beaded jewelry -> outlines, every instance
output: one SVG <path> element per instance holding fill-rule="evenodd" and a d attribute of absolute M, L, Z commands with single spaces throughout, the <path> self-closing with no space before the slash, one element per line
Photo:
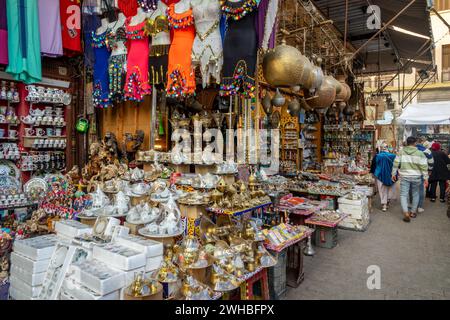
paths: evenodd
<path fill-rule="evenodd" d="M 109 90 L 110 88 L 109 97 L 111 100 L 116 102 L 120 102 L 124 100 L 124 80 L 126 67 L 127 55 L 118 55 L 116 56 L 111 56 L 109 62 Z"/>
<path fill-rule="evenodd" d="M 131 73 L 127 83 L 125 85 L 125 99 L 129 101 L 132 101 L 141 102 L 144 100 L 144 96 L 147 95 L 151 94 L 151 90 L 150 87 L 147 89 L 143 89 L 143 84 L 141 80 L 141 71 L 139 67 L 135 65 L 134 69 L 136 69 Z"/>
<path fill-rule="evenodd" d="M 232 77 L 224 78 L 222 83 L 220 87 L 220 96 L 230 96 L 239 95 L 243 97 L 252 98 L 255 96 L 255 80 L 247 75 L 247 66 L 245 61 L 242 60 L 238 62 Z"/>
<path fill-rule="evenodd" d="M 102 98 L 102 89 L 101 84 L 102 83 L 98 82 L 94 85 L 93 96 L 93 103 L 95 107 L 100 108 L 105 108 L 109 106 L 111 106 L 111 102 L 109 98 L 110 97 Z"/>
<path fill-rule="evenodd" d="M 109 32 L 109 30 L 108 30 L 102 34 L 98 35 L 93 31 L 91 33 L 92 43 L 92 47 L 95 48 L 102 48 L 106 46 L 106 39 L 107 35 Z"/>
<path fill-rule="evenodd" d="M 258 4 L 256 0 L 246 0 L 242 5 L 242 1 L 239 3 L 231 3 L 227 0 L 220 0 L 221 8 L 222 12 L 228 17 L 226 18 L 231 18 L 234 20 L 239 20 L 243 18 L 248 14 L 254 11 L 258 6 Z"/>
<path fill-rule="evenodd" d="M 172 81 L 170 88 L 166 89 L 167 95 L 167 96 L 173 98 L 184 97 L 192 95 L 195 95 L 195 92 L 191 91 L 187 87 L 186 77 L 182 74 L 182 71 L 178 68 L 172 72 L 169 76 Z"/>
<path fill-rule="evenodd" d="M 182 14 L 177 14 L 175 11 L 174 6 L 169 6 L 167 9 L 167 13 L 169 24 L 170 27 L 176 29 L 181 29 L 186 28 L 194 24 L 194 18 L 192 14 L 192 9 L 190 9 L 184 13 Z"/>

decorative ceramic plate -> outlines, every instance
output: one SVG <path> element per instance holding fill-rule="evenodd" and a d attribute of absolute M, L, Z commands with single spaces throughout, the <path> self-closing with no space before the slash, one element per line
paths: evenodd
<path fill-rule="evenodd" d="M 24 192 L 28 195 L 32 194 L 31 193 L 39 191 L 39 195 L 44 195 L 48 190 L 48 185 L 46 181 L 42 178 L 39 178 L 35 177 L 37 178 L 32 178 L 26 183 L 25 184 L 23 188 Z"/>
<path fill-rule="evenodd" d="M 172 234 L 163 234 L 165 235 L 158 234 L 154 234 L 147 231 L 149 230 L 145 227 L 140 229 L 139 228 L 138 233 L 141 235 L 146 237 L 157 238 L 164 238 L 175 237 L 180 235 L 185 231 L 181 228 L 176 232 Z"/>

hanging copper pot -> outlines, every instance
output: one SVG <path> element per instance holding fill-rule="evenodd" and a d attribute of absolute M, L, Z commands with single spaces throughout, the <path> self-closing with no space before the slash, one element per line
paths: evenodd
<path fill-rule="evenodd" d="M 322 83 L 321 87 L 316 91 L 316 97 L 308 101 L 309 106 L 313 108 L 326 108 L 330 106 L 334 102 L 336 95 L 336 86 L 333 77 L 329 76 L 325 76 Z"/>
<path fill-rule="evenodd" d="M 272 99 L 271 102 L 273 106 L 279 107 L 284 105 L 286 101 L 286 99 L 280 92 L 278 88 L 276 89 L 276 93 Z"/>
<path fill-rule="evenodd" d="M 289 102 L 288 107 L 288 111 L 291 116 L 296 117 L 297 117 L 299 113 L 301 108 L 300 103 L 297 98 L 295 98 Z"/>
<path fill-rule="evenodd" d="M 264 77 L 269 84 L 273 86 L 290 87 L 299 84 L 304 72 L 304 66 L 307 60 L 307 58 L 301 54 L 299 50 L 292 46 L 287 45 L 284 39 L 281 45 L 279 45 L 272 50 L 270 50 L 264 55 L 262 64 Z"/>
<path fill-rule="evenodd" d="M 351 89 L 349 85 L 345 82 L 345 76 L 342 75 L 337 78 L 341 86 L 341 90 L 340 92 L 336 94 L 336 101 L 342 101 L 346 102 L 350 99 L 351 95 Z"/>
<path fill-rule="evenodd" d="M 267 115 L 271 114 L 273 110 L 271 98 L 268 91 L 266 91 L 266 93 L 263 99 L 262 100 L 262 104 L 264 111 L 266 114 Z"/>
<path fill-rule="evenodd" d="M 313 66 L 312 74 L 314 75 L 312 85 L 310 89 L 310 91 L 315 91 L 321 87 L 324 77 L 324 76 L 323 72 L 321 68 L 317 66 Z"/>
<path fill-rule="evenodd" d="M 309 59 L 305 58 L 306 60 L 303 66 L 303 74 L 299 82 L 303 87 L 307 89 L 311 89 L 313 85 L 314 80 L 314 76 L 313 71 L 314 66 L 310 61 Z"/>
<path fill-rule="evenodd" d="M 336 90 L 336 95 L 340 94 L 342 90 L 342 86 L 340 82 L 335 78 L 331 76 L 330 75 L 330 80 L 333 84 Z"/>

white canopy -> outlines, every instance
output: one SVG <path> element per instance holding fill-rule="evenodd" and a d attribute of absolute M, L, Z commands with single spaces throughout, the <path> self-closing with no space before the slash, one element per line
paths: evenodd
<path fill-rule="evenodd" d="M 400 117 L 398 117 L 398 123 L 409 125 L 443 125 L 450 124 L 450 101 L 444 101 L 442 102 L 421 103 L 415 104 L 411 104 L 406 107 L 403 111 Z"/>

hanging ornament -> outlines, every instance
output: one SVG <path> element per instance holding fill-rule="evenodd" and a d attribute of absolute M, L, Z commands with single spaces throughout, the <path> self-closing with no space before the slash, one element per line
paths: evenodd
<path fill-rule="evenodd" d="M 288 105 L 288 111 L 291 116 L 296 117 L 299 115 L 300 109 L 301 109 L 300 104 L 297 98 L 292 99 Z"/>
<path fill-rule="evenodd" d="M 273 111 L 271 98 L 268 91 L 266 91 L 266 93 L 262 101 L 262 106 L 263 104 L 264 111 L 266 114 L 267 115 L 271 114 L 272 112 Z"/>
<path fill-rule="evenodd" d="M 279 89 L 277 87 L 276 92 L 276 93 L 272 99 L 272 101 L 271 101 L 273 106 L 279 107 L 284 105 L 286 100 L 284 96 L 280 93 Z"/>

